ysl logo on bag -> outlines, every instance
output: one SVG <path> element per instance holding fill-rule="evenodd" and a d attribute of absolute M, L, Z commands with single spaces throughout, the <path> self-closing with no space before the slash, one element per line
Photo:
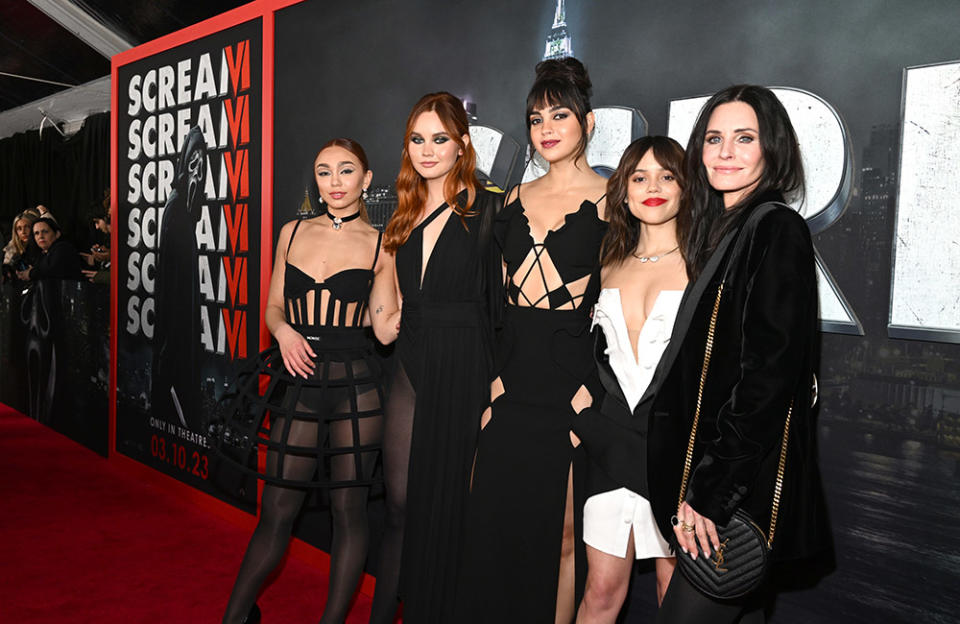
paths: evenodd
<path fill-rule="evenodd" d="M 712 559 L 712 561 L 714 564 L 716 571 L 721 573 L 729 571 L 725 568 L 720 567 L 724 562 L 724 551 L 726 546 L 729 541 L 729 538 L 725 539 L 716 550 Z"/>

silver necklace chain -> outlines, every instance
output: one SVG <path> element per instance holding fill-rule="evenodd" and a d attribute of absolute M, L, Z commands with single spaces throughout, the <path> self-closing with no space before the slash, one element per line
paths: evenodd
<path fill-rule="evenodd" d="M 631 254 L 636 258 L 642 263 L 651 262 L 655 263 L 664 257 L 671 254 L 679 249 L 679 245 L 666 252 L 662 253 L 658 255 L 644 256 L 637 255 L 635 252 Z"/>

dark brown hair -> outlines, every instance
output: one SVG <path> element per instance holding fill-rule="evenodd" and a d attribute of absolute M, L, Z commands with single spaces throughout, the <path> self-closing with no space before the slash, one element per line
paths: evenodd
<path fill-rule="evenodd" d="M 531 125 L 530 115 L 536 110 L 551 106 L 560 106 L 570 109 L 580 124 L 582 133 L 574 159 L 582 157 L 587 147 L 588 137 L 586 115 L 592 111 L 590 100 L 592 85 L 585 66 L 573 56 L 560 59 L 551 59 L 539 62 L 535 68 L 536 78 L 526 100 L 526 121 L 528 144 Z"/>
<path fill-rule="evenodd" d="M 407 240 L 419 217 L 427 197 L 426 182 L 415 169 L 409 156 L 408 147 L 416 120 L 423 112 L 436 112 L 446 131 L 463 152 L 447 175 L 444 185 L 444 201 L 461 217 L 470 216 L 477 192 L 482 187 L 476 175 L 476 154 L 471 142 L 464 143 L 462 137 L 469 134 L 469 124 L 462 100 L 447 92 L 425 94 L 414 106 L 407 118 L 401 166 L 396 182 L 398 206 L 385 230 L 383 249 L 392 253 Z M 461 207 L 456 199 L 461 187 L 467 188 L 466 203 Z"/>
<path fill-rule="evenodd" d="M 680 211 L 689 219 L 690 233 L 685 246 L 686 256 L 693 271 L 690 276 L 691 281 L 697 277 L 723 235 L 738 223 L 745 207 L 749 206 L 761 195 L 775 192 L 801 200 L 804 193 L 804 173 L 798 141 L 788 114 L 775 94 L 765 87 L 754 85 L 735 85 L 719 91 L 705 103 L 691 133 L 685 156 L 685 175 L 688 185 L 683 195 L 685 208 Z M 749 105 L 757 116 L 760 146 L 763 159 L 763 170 L 755 189 L 730 208 L 725 209 L 722 194 L 710 186 L 702 159 L 705 135 L 711 115 L 718 106 L 732 102 L 743 102 Z"/>
<path fill-rule="evenodd" d="M 368 159 L 361 145 L 353 139 L 347 138 L 335 138 L 330 140 L 321 146 L 314 159 L 314 175 L 316 175 L 316 161 L 322 151 L 330 147 L 340 147 L 352 153 L 360 162 L 362 173 L 365 174 L 369 169 L 369 164 Z M 360 208 L 360 219 L 367 223 L 370 222 L 364 200 L 361 195 L 359 202 Z"/>
<path fill-rule="evenodd" d="M 641 221 L 634 216 L 626 205 L 629 181 L 640 161 L 650 149 L 660 166 L 674 174 L 681 191 L 685 188 L 683 173 L 684 150 L 674 139 L 663 136 L 647 136 L 636 140 L 628 146 L 621 157 L 617 168 L 608 180 L 606 190 L 606 216 L 609 221 L 609 226 L 601 246 L 601 266 L 621 264 L 636 248 L 639 242 Z M 689 220 L 679 218 L 685 209 L 682 200 L 677 220 L 677 238 L 682 254 L 689 229 Z"/>

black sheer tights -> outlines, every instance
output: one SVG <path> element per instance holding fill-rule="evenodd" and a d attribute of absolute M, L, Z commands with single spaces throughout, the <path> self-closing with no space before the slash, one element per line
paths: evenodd
<path fill-rule="evenodd" d="M 369 624 L 393 624 L 397 609 L 404 534 L 407 483 L 416 394 L 402 364 L 398 365 L 386 405 L 386 421 L 384 429 L 383 452 L 384 477 L 386 489 L 386 513 L 384 537 L 381 548 L 381 557 L 376 573 L 376 584 Z"/>
<path fill-rule="evenodd" d="M 766 611 L 772 607 L 773 597 L 768 590 L 762 588 L 740 600 L 725 602 L 714 601 L 695 589 L 677 568 L 672 575 L 668 588 L 656 617 L 656 624 L 698 624 L 704 622 L 719 624 L 764 624 L 766 620 Z M 677 556 L 688 556 L 679 552 Z"/>
<path fill-rule="evenodd" d="M 245 554 L 223 618 L 224 624 L 240 623 L 251 609 L 262 586 L 283 558 L 289 543 L 293 526 L 308 492 L 303 489 L 264 484 L 261 502 L 261 515 Z M 330 490 L 330 502 L 333 524 L 329 589 L 321 624 L 342 623 L 346 617 L 366 560 L 368 544 L 368 524 L 367 511 L 368 487 L 341 487 Z M 282 467 L 284 478 L 296 480 L 310 480 L 316 472 L 317 460 L 313 457 L 286 455 Z M 287 438 L 288 444 L 310 446 L 316 445 L 318 423 L 302 420 L 294 420 Z M 332 481 L 356 479 L 356 465 L 352 453 L 331 458 L 330 469 Z M 352 446 L 353 421 L 347 419 L 330 422 L 330 447 Z M 383 423 L 378 419 L 362 419 L 360 426 L 360 444 L 380 441 Z M 362 410 L 376 409 L 379 399 L 378 391 L 371 389 L 357 396 L 357 409 Z M 374 453 L 362 458 L 361 467 L 368 477 L 373 470 Z M 277 453 L 269 452 L 267 458 L 269 474 L 277 474 Z M 297 406 L 297 411 L 311 411 L 309 397 L 306 390 Z M 276 418 L 271 427 L 271 437 L 278 436 L 284 425 L 283 418 Z M 333 413 L 352 411 L 348 401 L 342 403 Z"/>

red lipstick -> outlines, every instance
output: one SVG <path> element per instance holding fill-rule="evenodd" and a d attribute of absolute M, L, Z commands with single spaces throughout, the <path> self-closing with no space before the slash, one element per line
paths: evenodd
<path fill-rule="evenodd" d="M 659 206 L 667 202 L 666 199 L 656 197 L 652 197 L 647 199 L 642 202 L 642 204 L 650 207 L 654 207 Z"/>

